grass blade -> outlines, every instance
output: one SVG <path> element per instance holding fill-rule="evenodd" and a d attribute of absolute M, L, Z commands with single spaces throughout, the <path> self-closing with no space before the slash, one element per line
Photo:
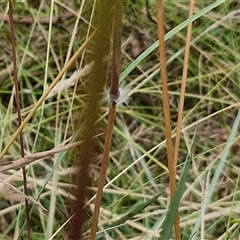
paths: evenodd
<path fill-rule="evenodd" d="M 188 171 L 190 166 L 191 160 L 187 159 L 186 158 L 182 172 L 179 183 L 177 188 L 176 193 L 170 205 L 169 211 L 168 211 L 165 219 L 162 226 L 163 230 L 162 229 L 160 240 L 168 240 L 171 238 L 172 234 L 172 230 L 174 223 L 176 214 L 178 211 L 179 204 L 184 191 L 185 185 L 185 184 L 189 171 Z"/>
<path fill-rule="evenodd" d="M 225 2 L 225 0 L 218 0 L 220 1 L 215 1 L 215 2 L 209 5 L 195 14 L 190 18 L 189 18 L 184 21 L 167 33 L 165 35 L 164 40 L 166 41 L 169 39 L 184 28 L 188 26 L 191 23 L 202 16 L 207 13 L 221 4 Z M 124 80 L 132 71 L 134 69 L 156 49 L 157 49 L 159 45 L 159 41 L 157 41 L 154 43 L 148 48 L 131 63 L 122 73 L 120 77 L 120 82 Z"/>

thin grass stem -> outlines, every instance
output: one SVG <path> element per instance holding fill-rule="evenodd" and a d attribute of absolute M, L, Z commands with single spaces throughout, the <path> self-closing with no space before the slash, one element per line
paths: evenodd
<path fill-rule="evenodd" d="M 181 129 L 183 113 L 184 104 L 184 100 L 186 85 L 188 68 L 189 56 L 190 48 L 191 44 L 192 26 L 192 22 L 190 22 L 187 29 L 186 47 L 185 49 L 184 62 L 183 69 L 182 80 L 180 96 L 180 99 L 178 111 L 178 118 L 177 125 L 175 142 L 174 149 L 174 159 L 175 167 L 177 164 L 178 156 L 180 139 L 181 133 Z M 193 16 L 194 10 L 195 1 L 194 0 L 190 0 L 189 17 L 189 18 Z"/>
<path fill-rule="evenodd" d="M 175 194 L 176 188 L 176 172 L 173 155 L 173 146 L 171 136 L 172 129 L 171 128 L 170 106 L 169 106 L 168 83 L 167 73 L 166 60 L 166 53 L 164 37 L 164 30 L 163 7 L 163 2 L 162 0 L 158 0 L 157 3 L 157 11 L 158 27 L 159 47 L 161 70 L 161 77 L 162 87 L 163 97 L 162 95 L 163 107 L 164 119 L 166 139 L 167 149 L 167 154 L 169 174 L 169 178 L 171 195 L 171 200 L 172 200 Z M 177 240 L 181 240 L 181 234 L 179 222 L 179 217 L 177 213 L 176 215 L 175 222 L 174 224 L 175 236 Z"/>
<path fill-rule="evenodd" d="M 103 191 L 106 175 L 108 163 L 110 149 L 111 145 L 112 135 L 115 117 L 116 105 L 114 101 L 113 100 L 110 104 L 108 118 L 107 128 L 106 132 L 104 148 L 100 173 L 97 191 L 96 198 L 96 199 L 92 221 L 91 229 L 90 234 L 90 240 L 95 240 L 95 238 L 97 230 L 98 219 L 102 200 Z"/>
<path fill-rule="evenodd" d="M 15 98 L 17 111 L 18 119 L 18 125 L 21 126 L 22 122 L 21 110 L 19 92 L 19 84 L 17 68 L 17 62 L 16 53 L 14 28 L 13 13 L 13 7 L 12 0 L 9 0 L 9 18 L 10 28 L 11 38 L 12 50 L 13 68 L 13 72 L 15 91 Z M 30 222 L 29 209 L 29 204 L 27 198 L 24 199 L 25 204 L 25 208 L 27 224 L 27 234 L 28 240 L 32 239 L 31 238 Z M 28 195 L 28 189 L 27 184 L 26 169 L 24 164 L 22 167 L 23 184 L 24 188 L 24 193 L 27 197 Z M 24 155 L 23 134 L 21 130 L 19 133 L 21 158 L 22 157 L 23 159 Z"/>

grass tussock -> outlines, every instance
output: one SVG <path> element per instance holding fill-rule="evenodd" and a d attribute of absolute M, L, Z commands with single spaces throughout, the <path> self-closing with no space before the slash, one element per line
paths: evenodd
<path fill-rule="evenodd" d="M 240 150 L 239 127 L 240 86 L 239 65 L 240 54 L 239 21 L 239 3 L 230 1 L 214 3 L 207 1 L 195 2 L 194 14 L 198 14 L 193 23 L 187 75 L 181 133 L 176 172 L 177 192 L 181 198 L 178 209 L 182 239 L 239 239 L 239 162 Z M 124 3 L 120 85 L 128 88 L 128 104 L 117 105 L 116 116 L 106 180 L 98 224 L 97 239 L 160 239 L 164 220 L 169 208 L 175 208 L 170 204 L 169 179 L 162 100 L 162 84 L 159 80 L 160 76 L 157 36 L 157 13 L 156 2 L 148 0 L 147 7 L 145 1 L 131 1 Z M 32 162 L 26 165 L 28 188 L 28 193 L 34 200 L 29 201 L 30 211 L 31 235 L 32 239 L 64 239 L 69 231 L 69 223 L 71 216 L 69 208 L 75 197 L 72 191 L 72 178 L 77 177 L 73 151 L 68 150 L 76 140 L 75 113 L 83 113 L 87 91 L 87 78 L 93 63 L 86 58 L 91 53 L 88 47 L 74 62 L 65 74 L 61 77 L 60 82 L 38 108 L 23 129 L 23 136 L 25 157 L 32 156 Z M 14 3 L 14 21 L 21 109 L 22 119 L 26 117 L 79 47 L 86 42 L 92 32 L 95 6 L 92 1 L 67 1 L 63 0 L 48 4 L 43 0 L 34 5 L 22 2 Z M 11 145 L 0 163 L 0 239 L 26 239 L 26 230 L 22 174 L 20 166 L 20 143 L 18 137 Z M 184 57 L 186 42 L 189 8 L 189 3 L 184 1 L 164 1 L 164 21 L 169 98 L 172 130 L 172 141 L 175 142 Z M 1 41 L 0 68 L 0 117 L 1 127 L 0 142 L 1 150 L 5 147 L 18 127 L 16 106 L 14 100 L 13 66 L 8 15 L 8 2 L 0 3 L 0 37 Z M 107 123 L 108 104 L 102 100 L 97 118 L 100 128 L 94 140 L 97 144 L 90 169 L 89 187 L 86 202 L 87 208 L 84 230 L 88 237 L 94 204 L 104 143 L 103 137 Z M 110 84 L 109 75 L 107 77 L 106 89 Z M 111 57 L 106 59 L 110 67 Z M 184 163 L 190 161 L 189 167 Z M 76 144 L 81 144 L 81 138 Z"/>

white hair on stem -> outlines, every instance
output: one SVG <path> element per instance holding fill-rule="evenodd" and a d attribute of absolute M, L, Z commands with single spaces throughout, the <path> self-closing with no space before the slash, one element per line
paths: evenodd
<path fill-rule="evenodd" d="M 131 90 L 128 86 L 122 86 L 124 87 L 119 87 L 119 92 L 118 96 L 112 96 L 109 91 L 110 90 L 105 89 L 104 91 L 104 95 L 103 100 L 109 102 L 113 101 L 118 105 L 125 104 L 123 103 L 128 104 L 129 100 L 129 94 Z"/>

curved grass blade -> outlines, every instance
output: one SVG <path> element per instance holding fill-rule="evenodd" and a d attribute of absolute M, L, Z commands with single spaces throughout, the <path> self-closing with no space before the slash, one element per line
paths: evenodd
<path fill-rule="evenodd" d="M 115 227 L 123 224 L 128 220 L 132 219 L 135 215 L 141 213 L 146 207 L 150 205 L 155 201 L 156 201 L 158 197 L 162 195 L 165 192 L 162 192 L 143 203 L 138 205 L 137 207 L 127 213 L 119 219 L 112 223 L 102 232 L 97 233 L 97 239 L 104 236 L 107 233 L 111 232 Z M 82 239 L 88 239 L 88 237 L 84 238 Z"/>
<path fill-rule="evenodd" d="M 198 228 L 200 227 L 202 214 L 203 214 L 205 213 L 210 202 L 215 189 L 226 162 L 228 160 L 227 156 L 228 157 L 231 147 L 234 142 L 234 139 L 237 134 L 238 134 L 238 130 L 240 123 L 240 110 L 239 110 L 236 118 L 233 124 L 233 126 L 227 141 L 226 144 L 225 148 L 218 164 L 216 168 L 217 169 L 213 169 L 214 173 L 212 180 L 207 192 L 207 195 L 203 204 L 203 208 L 202 213 L 201 215 L 200 213 L 194 227 L 192 231 L 191 239 L 196 239 L 197 235 L 198 234 L 195 234 Z"/>
<path fill-rule="evenodd" d="M 189 171 L 188 171 L 190 166 L 191 160 L 190 160 L 187 158 L 184 164 L 184 166 L 182 170 L 182 172 L 176 193 L 170 205 L 169 211 L 168 211 L 165 219 L 162 225 L 162 230 L 160 240 L 168 240 L 172 237 L 173 227 L 175 219 L 176 214 L 178 211 L 179 204 L 184 191 L 185 185 L 185 184 Z"/>
<path fill-rule="evenodd" d="M 192 17 L 187 19 L 177 26 L 167 33 L 165 35 L 164 40 L 166 41 L 187 26 L 192 22 L 199 18 L 210 11 L 215 8 L 221 4 L 225 2 L 225 0 L 218 0 L 204 8 L 197 13 L 192 16 Z M 139 64 L 159 46 L 159 41 L 157 41 L 154 43 L 148 48 L 130 64 L 122 73 L 120 77 L 120 82 L 122 82 Z"/>

